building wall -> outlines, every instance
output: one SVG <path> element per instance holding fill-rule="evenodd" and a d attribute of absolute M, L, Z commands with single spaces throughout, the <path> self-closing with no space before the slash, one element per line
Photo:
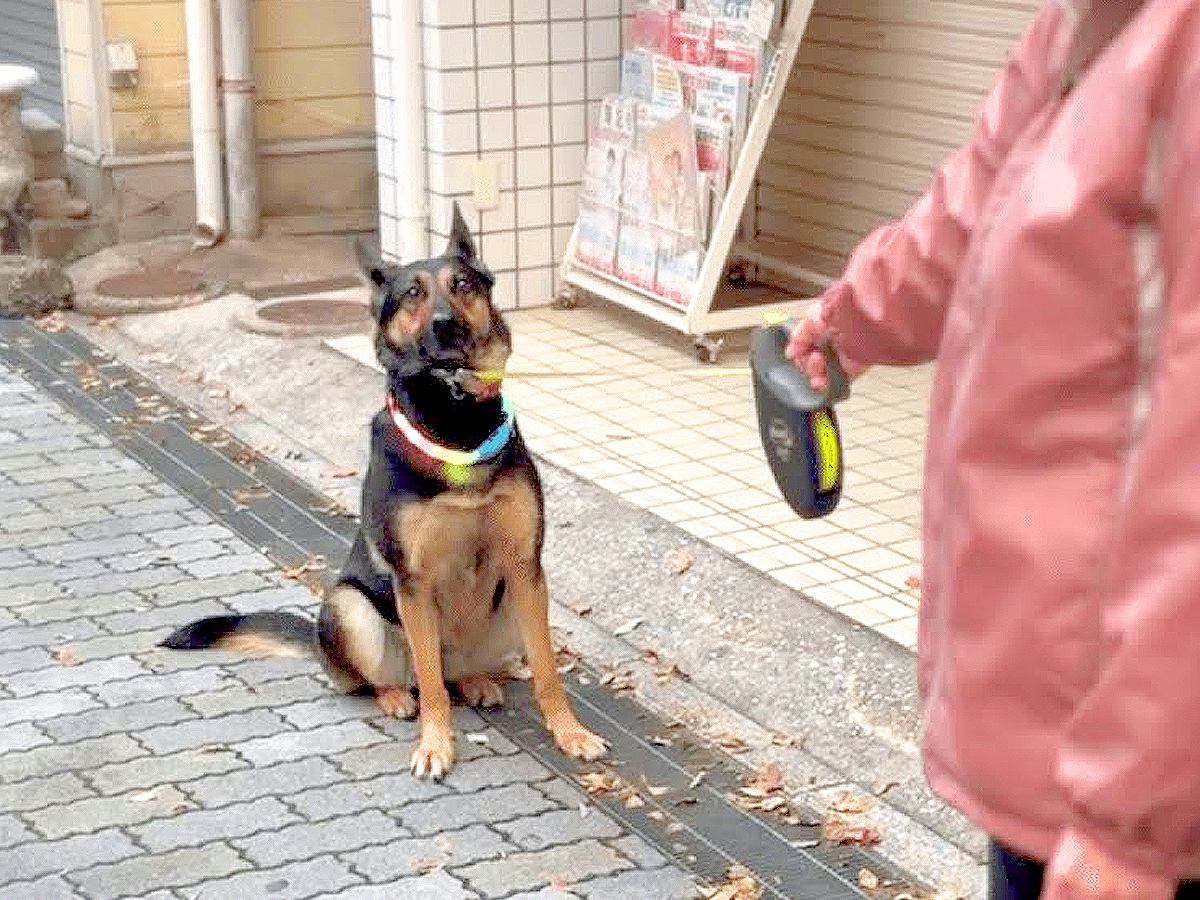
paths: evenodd
<path fill-rule="evenodd" d="M 23 92 L 23 106 L 38 108 L 57 120 L 62 118 L 61 62 L 55 4 L 54 0 L 0 0 L 0 64 L 16 64 L 33 68 L 39 74 L 39 82 Z"/>
<path fill-rule="evenodd" d="M 621 35 L 621 0 L 424 0 L 422 7 L 423 61 L 426 84 L 425 121 L 430 208 L 430 248 L 439 253 L 446 243 L 453 200 L 459 199 L 471 227 L 481 234 L 482 256 L 497 275 L 496 300 L 507 308 L 547 303 L 556 289 L 557 268 L 574 223 L 586 147 L 589 105 L 618 88 Z M 384 251 L 399 255 L 393 158 L 397 125 L 403 119 L 393 107 L 392 92 L 381 97 L 378 111 L 381 232 Z M 499 208 L 479 211 L 471 201 L 473 161 L 481 158 L 499 163 L 501 196 Z M 387 3 L 376 1 L 376 84 L 392 83 Z"/>
<path fill-rule="evenodd" d="M 840 271 L 847 255 L 866 232 L 902 214 L 926 187 L 936 166 L 966 138 L 978 109 L 1011 46 L 1038 7 L 1036 0 L 818 0 L 760 167 L 756 217 L 759 242 L 764 251 L 834 278 Z"/>
<path fill-rule="evenodd" d="M 260 192 L 264 217 L 308 220 L 305 228 L 339 227 L 354 219 L 369 226 L 377 207 L 375 174 L 373 87 L 370 40 L 370 11 L 366 0 L 253 0 Z M 188 229 L 194 211 L 185 26 L 182 0 L 58 0 L 62 19 L 77 6 L 81 25 L 91 7 L 97 20 L 86 36 L 102 61 L 105 42 L 131 41 L 139 62 L 138 82 L 132 87 L 109 87 L 106 72 L 81 55 L 77 73 L 67 70 L 72 146 L 88 151 L 72 168 L 102 215 L 117 221 L 122 239 L 132 239 Z M 97 138 L 86 140 L 84 124 L 91 124 Z M 98 95 L 90 108 L 84 99 L 89 90 Z"/>

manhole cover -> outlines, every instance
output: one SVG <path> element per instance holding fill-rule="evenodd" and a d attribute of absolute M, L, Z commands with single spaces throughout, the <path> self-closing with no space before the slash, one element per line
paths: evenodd
<path fill-rule="evenodd" d="M 107 297 L 130 299 L 139 299 L 159 297 L 171 297 L 197 293 L 203 290 L 203 283 L 199 275 L 172 269 L 152 269 L 144 271 L 125 273 L 109 277 L 99 282 L 95 289 L 97 293 Z"/>
<path fill-rule="evenodd" d="M 369 310 L 364 304 L 352 301 L 324 299 L 296 299 L 265 303 L 257 308 L 256 313 L 258 317 L 269 322 L 285 325 L 323 328 L 364 324 L 369 321 Z"/>

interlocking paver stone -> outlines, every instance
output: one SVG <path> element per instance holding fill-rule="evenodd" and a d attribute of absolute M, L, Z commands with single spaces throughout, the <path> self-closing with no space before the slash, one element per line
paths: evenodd
<path fill-rule="evenodd" d="M 155 646 L 168 629 L 199 616 L 287 608 L 313 611 L 317 601 L 249 543 L 0 364 L 0 461 L 0 527 L 0 817 L 0 897 L 99 900 L 136 895 L 147 900 L 340 897 L 344 900 L 447 900 L 540 893 L 553 878 L 572 880 L 571 896 L 595 895 L 676 896 L 652 885 L 682 885 L 690 879 L 595 808 L 581 816 L 578 793 L 470 710 L 455 709 L 457 731 L 484 733 L 487 742 L 459 741 L 459 764 L 444 783 L 416 780 L 407 772 L 417 724 L 383 717 L 371 701 L 337 695 L 314 660 L 245 659 L 228 653 L 173 653 Z"/>

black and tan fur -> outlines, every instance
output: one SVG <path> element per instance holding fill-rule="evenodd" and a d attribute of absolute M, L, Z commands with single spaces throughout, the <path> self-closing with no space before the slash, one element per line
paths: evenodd
<path fill-rule="evenodd" d="M 570 756 L 591 760 L 603 754 L 606 744 L 578 721 L 563 690 L 551 643 L 546 579 L 541 562 L 544 527 L 542 491 L 536 469 L 518 432 L 494 461 L 475 467 L 469 485 L 451 484 L 409 446 L 385 409 L 372 422 L 370 463 L 363 488 L 361 526 L 337 583 L 322 604 L 317 622 L 281 612 L 210 618 L 182 627 L 162 642 L 177 650 L 216 647 L 277 655 L 317 654 L 336 685 L 349 692 L 371 692 L 387 714 L 421 718 L 420 740 L 411 760 L 414 774 L 439 778 L 451 768 L 455 757 L 448 684 L 472 705 L 495 706 L 503 701 L 501 678 L 524 655 L 532 672 L 535 697 L 558 746 Z M 496 389 L 470 373 L 502 370 L 511 351 L 511 335 L 491 300 L 492 275 L 478 258 L 470 233 L 456 205 L 450 243 L 443 256 L 399 267 L 363 259 L 364 269 L 375 286 L 376 350 L 399 408 L 437 443 L 462 449 L 478 446 L 504 419 Z"/>

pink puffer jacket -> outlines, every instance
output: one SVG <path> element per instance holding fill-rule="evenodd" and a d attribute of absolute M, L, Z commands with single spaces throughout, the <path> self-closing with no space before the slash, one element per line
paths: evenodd
<path fill-rule="evenodd" d="M 1047 860 L 1065 826 L 1081 829 L 1127 862 L 1176 877 L 1200 871 L 1200 0 L 1098 0 L 1100 12 L 1064 1 L 1045 5 L 1012 53 L 967 145 L 944 163 L 930 190 L 900 222 L 868 236 L 823 300 L 822 315 L 847 359 L 871 364 L 912 364 L 937 358 L 924 485 L 924 570 L 919 643 L 919 681 L 925 705 L 925 768 L 933 788 L 985 830 L 1021 854 Z M 1118 30 L 1069 93 L 1063 86 L 1077 25 L 1111 13 L 1115 5 L 1127 7 Z"/>

